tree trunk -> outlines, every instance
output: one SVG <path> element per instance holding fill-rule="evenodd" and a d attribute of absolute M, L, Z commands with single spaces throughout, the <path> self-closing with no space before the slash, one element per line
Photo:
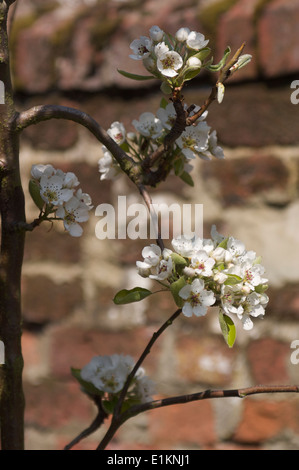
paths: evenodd
<path fill-rule="evenodd" d="M 24 230 L 19 230 L 20 223 L 25 223 L 24 195 L 21 184 L 19 165 L 19 137 L 15 127 L 15 120 L 17 116 L 14 105 L 10 74 L 7 29 L 7 17 L 9 5 L 14 2 L 1 0 L 0 5 L 0 78 L 5 88 L 4 104 L 0 104 L 0 199 L 1 233 L 0 276 L 0 338 L 4 345 L 4 364 L 0 366 L 0 404 L 1 446 L 2 450 L 22 450 L 24 446 L 24 400 L 22 384 L 22 378 L 23 362 L 21 346 L 21 299 L 20 290 L 25 234 Z"/>

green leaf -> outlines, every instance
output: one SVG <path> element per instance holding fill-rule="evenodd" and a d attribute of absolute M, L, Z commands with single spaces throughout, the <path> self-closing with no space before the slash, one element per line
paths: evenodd
<path fill-rule="evenodd" d="M 31 196 L 32 199 L 37 207 L 41 210 L 45 204 L 45 202 L 42 198 L 40 194 L 40 187 L 38 183 L 33 179 L 30 179 L 29 184 L 29 192 Z"/>
<path fill-rule="evenodd" d="M 269 286 L 266 284 L 262 284 L 255 287 L 255 292 L 260 293 L 258 294 L 262 294 L 265 293 Z"/>
<path fill-rule="evenodd" d="M 225 239 L 221 241 L 218 245 L 218 247 L 220 247 L 226 249 L 227 249 L 228 238 L 225 238 Z"/>
<path fill-rule="evenodd" d="M 175 160 L 173 164 L 174 170 L 175 171 L 175 175 L 178 176 L 182 174 L 184 170 L 184 162 L 182 158 L 178 158 L 180 159 Z"/>
<path fill-rule="evenodd" d="M 152 75 L 150 76 L 146 76 L 135 74 L 134 74 L 121 70 L 118 69 L 118 72 L 125 77 L 131 79 L 138 81 L 143 81 L 152 79 L 157 78 Z"/>
<path fill-rule="evenodd" d="M 231 285 L 231 286 L 241 283 L 243 279 L 239 276 L 232 274 L 227 274 L 228 277 L 224 283 L 226 285 Z"/>
<path fill-rule="evenodd" d="M 187 264 L 188 264 L 186 259 L 180 255 L 176 253 L 172 253 L 171 256 L 172 261 L 175 266 L 175 271 L 180 274 L 182 272 L 183 268 L 187 266 Z"/>
<path fill-rule="evenodd" d="M 80 384 L 83 388 L 85 392 L 91 395 L 97 395 L 102 396 L 103 394 L 103 392 L 102 392 L 98 389 L 91 383 L 83 380 L 80 375 L 81 369 L 79 369 L 71 368 L 71 373 L 73 376 Z"/>
<path fill-rule="evenodd" d="M 220 71 L 218 70 L 222 69 L 225 64 L 228 57 L 231 52 L 231 51 L 230 47 L 227 47 L 222 58 L 218 64 L 210 65 L 206 65 L 206 68 L 211 71 L 215 72 L 216 71 Z"/>
<path fill-rule="evenodd" d="M 198 69 L 193 69 L 191 68 L 186 71 L 183 78 L 184 82 L 189 81 L 196 77 L 200 72 L 201 71 L 201 67 L 196 68 Z"/>
<path fill-rule="evenodd" d="M 152 292 L 146 289 L 140 287 L 136 287 L 130 290 L 124 289 L 118 292 L 115 296 L 113 300 L 116 305 L 129 304 L 127 303 L 137 302 L 142 300 L 148 296 L 152 294 Z"/>
<path fill-rule="evenodd" d="M 233 347 L 236 337 L 236 329 L 234 324 L 230 317 L 228 315 L 224 314 L 220 311 L 219 314 L 219 321 L 222 333 L 224 338 L 226 342 L 230 348 Z"/>
<path fill-rule="evenodd" d="M 167 101 L 163 96 L 160 102 L 160 108 L 161 108 L 165 109 L 169 103 L 168 99 Z"/>
<path fill-rule="evenodd" d="M 184 276 L 181 276 L 177 281 L 173 282 L 170 286 L 170 290 L 173 296 L 175 302 L 178 307 L 182 307 L 183 306 L 185 301 L 179 296 L 179 292 L 186 284 L 186 282 Z"/>
<path fill-rule="evenodd" d="M 188 172 L 184 171 L 180 176 L 181 179 L 187 184 L 192 187 L 194 186 L 194 182 L 191 176 Z"/>

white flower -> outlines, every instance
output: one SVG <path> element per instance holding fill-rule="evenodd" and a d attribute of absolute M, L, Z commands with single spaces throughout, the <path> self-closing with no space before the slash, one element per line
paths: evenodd
<path fill-rule="evenodd" d="M 167 104 L 166 108 L 159 108 L 157 112 L 157 117 L 159 118 L 163 125 L 163 127 L 170 130 L 173 126 L 175 122 L 176 118 L 176 112 L 173 103 L 168 103 L 170 104 Z"/>
<path fill-rule="evenodd" d="M 98 161 L 99 169 L 100 175 L 101 173 L 100 179 L 103 180 L 107 179 L 108 180 L 114 179 L 118 176 L 119 176 L 121 171 L 119 166 L 115 160 L 114 159 L 111 153 L 103 146 L 103 157 Z"/>
<path fill-rule="evenodd" d="M 132 123 L 135 128 L 141 135 L 155 139 L 159 137 L 163 131 L 163 127 L 161 121 L 157 118 L 156 118 L 154 114 L 149 112 L 145 112 L 140 115 L 139 120 L 139 121 L 135 120 L 134 119 Z"/>
<path fill-rule="evenodd" d="M 182 42 L 186 42 L 190 33 L 190 29 L 186 27 L 182 27 L 176 32 L 175 37 L 177 41 Z"/>
<path fill-rule="evenodd" d="M 165 52 L 165 53 L 158 56 L 157 63 L 157 67 L 161 74 L 167 77 L 174 77 L 178 75 L 178 71 L 183 65 L 183 60 L 182 58 L 177 52 L 173 51 L 168 51 L 170 52 Z"/>
<path fill-rule="evenodd" d="M 141 376 L 143 377 L 138 377 L 136 385 L 136 393 L 139 398 L 141 403 L 146 403 L 150 401 L 152 401 L 152 396 L 155 392 L 155 386 L 153 381 L 146 376 Z"/>
<path fill-rule="evenodd" d="M 205 121 L 199 121 L 196 126 L 188 126 L 186 129 L 176 141 L 177 145 L 181 148 L 183 153 L 187 159 L 191 159 L 197 156 L 203 157 L 202 153 L 206 151 L 208 147 L 209 132 L 210 128 Z"/>
<path fill-rule="evenodd" d="M 195 50 L 200 50 L 202 49 L 208 44 L 209 40 L 205 40 L 205 36 L 201 33 L 195 32 L 196 31 L 191 31 L 188 35 L 188 37 L 186 41 L 188 47 Z"/>
<path fill-rule="evenodd" d="M 212 276 L 213 272 L 212 271 L 213 266 L 215 265 L 215 261 L 213 258 L 209 257 L 207 253 L 205 251 L 201 250 L 192 255 L 190 266 L 194 269 L 196 275 L 207 276 Z"/>
<path fill-rule="evenodd" d="M 177 253 L 184 257 L 191 258 L 193 255 L 201 250 L 205 250 L 207 254 L 211 253 L 214 247 L 213 242 L 207 239 L 202 239 L 198 237 L 194 237 L 191 239 L 184 236 L 180 236 L 172 240 L 172 246 Z"/>
<path fill-rule="evenodd" d="M 169 52 L 169 48 L 168 45 L 165 44 L 165 42 L 160 42 L 154 47 L 154 51 L 157 58 L 164 55 L 165 53 Z"/>
<path fill-rule="evenodd" d="M 217 134 L 215 130 L 210 133 L 209 138 L 208 145 L 208 149 L 213 156 L 219 159 L 223 159 L 224 157 L 224 153 L 222 148 L 218 145 L 217 138 Z"/>
<path fill-rule="evenodd" d="M 41 164 L 35 164 L 37 165 L 32 165 L 31 172 L 32 177 L 36 179 L 36 180 L 40 180 L 40 178 L 44 175 L 48 177 L 49 177 L 55 174 L 55 168 L 50 164 L 45 164 L 47 165 Z"/>
<path fill-rule="evenodd" d="M 153 244 L 143 248 L 142 253 L 144 260 L 142 261 L 137 261 L 136 265 L 138 269 L 138 273 L 143 277 L 148 277 L 152 279 L 159 280 L 164 280 L 168 278 L 172 272 L 172 267 L 171 250 L 165 249 L 162 252 L 159 246 Z"/>
<path fill-rule="evenodd" d="M 63 205 L 59 207 L 56 212 L 57 217 L 63 220 L 65 229 L 69 231 L 70 235 L 74 237 L 79 237 L 82 235 L 83 231 L 82 227 L 80 226 L 78 222 L 86 222 L 89 218 L 89 211 L 92 206 L 88 205 L 75 195 Z M 79 196 L 83 196 L 79 192 Z"/>
<path fill-rule="evenodd" d="M 188 68 L 189 69 L 196 69 L 201 67 L 202 65 L 202 63 L 200 59 L 196 57 L 191 56 L 188 60 L 187 59 L 186 65 Z"/>
<path fill-rule="evenodd" d="M 130 55 L 131 58 L 135 60 L 139 60 L 144 59 L 144 58 L 149 56 L 152 49 L 152 41 L 149 37 L 141 36 L 140 39 L 136 39 L 130 44 L 130 48 L 133 50 L 134 54 Z"/>
<path fill-rule="evenodd" d="M 253 326 L 253 323 L 250 316 L 255 317 L 259 317 L 265 315 L 265 308 L 269 300 L 267 294 L 260 294 L 253 292 L 247 296 L 245 301 L 242 305 L 243 309 L 243 313 L 237 313 L 238 318 L 242 320 L 243 329 L 247 330 L 251 330 Z"/>
<path fill-rule="evenodd" d="M 73 188 L 74 188 L 79 185 L 79 182 L 77 177 L 74 173 L 70 172 L 67 172 L 64 176 L 64 186 L 70 189 Z M 58 171 L 55 173 L 58 174 Z"/>
<path fill-rule="evenodd" d="M 112 139 L 117 143 L 120 145 L 121 144 L 125 141 L 126 135 L 126 133 L 125 128 L 123 124 L 117 121 L 115 122 L 113 122 L 107 132 Z"/>
<path fill-rule="evenodd" d="M 150 37 L 153 41 L 158 42 L 162 40 L 164 35 L 164 31 L 162 30 L 157 26 L 152 26 L 150 29 Z"/>
<path fill-rule="evenodd" d="M 179 292 L 179 296 L 186 301 L 183 306 L 182 311 L 185 316 L 189 317 L 193 314 L 197 316 L 204 316 L 207 312 L 207 307 L 213 305 L 216 300 L 213 291 L 208 291 L 204 289 L 205 285 L 203 280 L 197 278 L 193 280 L 192 284 L 188 284 L 183 287 Z"/>
<path fill-rule="evenodd" d="M 161 259 L 159 263 L 156 267 L 155 270 L 152 270 L 152 274 L 149 275 L 149 278 L 157 280 L 164 280 L 168 278 L 172 273 L 173 264 L 170 256 L 167 260 L 165 259 Z"/>
<path fill-rule="evenodd" d="M 67 188 L 64 185 L 64 176 L 55 174 L 49 177 L 44 173 L 40 179 L 40 193 L 43 200 L 48 204 L 56 206 L 60 205 L 68 201 L 72 198 L 73 194 L 73 189 Z"/>
<path fill-rule="evenodd" d="M 80 373 L 81 377 L 84 381 L 92 383 L 99 391 L 110 393 L 117 393 L 122 389 L 129 374 L 134 366 L 134 360 L 130 356 L 126 356 L 114 354 L 110 356 L 96 356 L 84 367 L 82 369 Z"/>

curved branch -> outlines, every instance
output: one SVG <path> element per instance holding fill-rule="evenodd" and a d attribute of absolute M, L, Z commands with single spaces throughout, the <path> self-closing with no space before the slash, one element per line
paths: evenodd
<path fill-rule="evenodd" d="M 96 120 L 86 113 L 78 109 L 59 105 L 42 105 L 38 106 L 35 106 L 18 114 L 15 120 L 15 130 L 19 132 L 32 125 L 52 119 L 66 119 L 80 124 L 89 130 L 113 155 L 124 172 L 135 182 L 136 180 L 136 166 L 134 160 L 125 153 L 118 145 L 98 123 Z"/>

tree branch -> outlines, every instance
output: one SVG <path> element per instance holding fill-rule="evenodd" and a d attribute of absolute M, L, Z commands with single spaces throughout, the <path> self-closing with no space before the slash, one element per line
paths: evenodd
<path fill-rule="evenodd" d="M 89 130 L 113 155 L 124 172 L 135 182 L 136 176 L 136 166 L 134 160 L 125 153 L 118 145 L 98 123 L 98 122 L 85 112 L 74 108 L 58 105 L 41 105 L 39 106 L 35 106 L 27 110 L 22 112 L 16 117 L 15 121 L 16 131 L 22 131 L 27 127 L 35 124 L 52 119 L 66 119 L 80 124 Z"/>

